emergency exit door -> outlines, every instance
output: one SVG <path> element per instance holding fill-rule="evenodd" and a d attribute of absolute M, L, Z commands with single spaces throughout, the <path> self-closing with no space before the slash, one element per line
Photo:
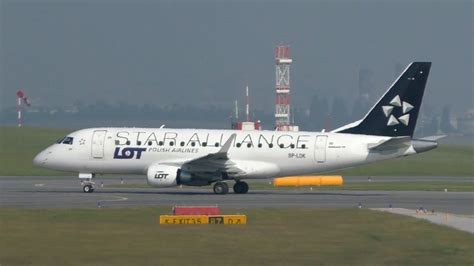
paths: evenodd
<path fill-rule="evenodd" d="M 103 158 L 104 156 L 104 145 L 106 133 L 108 131 L 104 130 L 95 130 L 93 133 L 92 139 L 92 143 L 91 148 L 92 146 L 91 154 L 93 158 Z"/>
<path fill-rule="evenodd" d="M 326 160 L 326 152 L 327 136 L 318 136 L 316 137 L 315 152 L 315 161 L 318 163 L 324 163 Z"/>

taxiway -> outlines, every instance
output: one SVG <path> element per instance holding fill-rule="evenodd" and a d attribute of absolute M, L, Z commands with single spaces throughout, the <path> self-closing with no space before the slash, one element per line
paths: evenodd
<path fill-rule="evenodd" d="M 50 177 L 0 177 L 0 207 L 43 208 L 72 208 L 111 207 L 162 206 L 187 205 L 218 205 L 223 208 L 256 208 L 265 207 L 278 208 L 282 207 L 301 208 L 356 208 L 360 204 L 362 208 L 386 208 L 390 206 L 397 208 L 417 209 L 421 207 L 425 209 L 452 213 L 474 215 L 474 192 L 414 191 L 354 191 L 324 190 L 304 188 L 284 189 L 252 189 L 252 183 L 249 184 L 251 188 L 248 194 L 242 195 L 230 193 L 226 195 L 215 195 L 210 187 L 196 188 L 192 187 L 172 188 L 135 188 L 117 187 L 122 181 L 120 177 L 104 177 L 96 178 L 96 190 L 92 193 L 83 193 L 78 178 L 69 176 L 61 177 Z M 128 177 L 124 180 L 124 184 L 147 184 L 143 177 Z M 407 177 L 391 177 L 383 180 L 403 182 Z M 455 181 L 472 181 L 472 177 L 451 178 Z M 256 182 L 268 182 L 264 180 Z"/>

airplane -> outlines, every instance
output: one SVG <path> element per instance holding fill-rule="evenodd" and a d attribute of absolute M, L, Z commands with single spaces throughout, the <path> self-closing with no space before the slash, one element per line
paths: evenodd
<path fill-rule="evenodd" d="M 235 194 L 246 194 L 249 189 L 246 179 L 265 179 L 285 176 L 321 173 L 425 152 L 438 146 L 437 140 L 443 136 L 434 136 L 417 139 L 413 138 L 416 124 L 428 76 L 431 68 L 431 62 L 414 62 L 409 64 L 380 99 L 362 119 L 328 132 L 314 132 L 250 131 L 194 129 L 148 128 L 125 128 L 107 127 L 83 129 L 71 133 L 40 152 L 33 160 L 33 165 L 56 170 L 76 172 L 83 183 L 83 191 L 87 193 L 93 192 L 95 188 L 93 178 L 98 174 L 132 174 L 145 175 L 148 183 L 151 187 L 198 186 L 213 185 L 214 194 L 227 194 L 229 190 L 228 181 L 234 181 L 233 190 Z"/>

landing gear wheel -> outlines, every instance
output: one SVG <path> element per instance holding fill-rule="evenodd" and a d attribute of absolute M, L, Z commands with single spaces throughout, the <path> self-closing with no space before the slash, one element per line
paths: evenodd
<path fill-rule="evenodd" d="M 234 193 L 239 194 L 244 194 L 248 192 L 249 188 L 248 184 L 247 183 L 242 181 L 239 181 L 235 183 L 233 187 Z"/>
<path fill-rule="evenodd" d="M 86 193 L 90 193 L 94 191 L 94 187 L 92 185 L 88 184 L 88 185 L 83 186 L 83 191 Z"/>
<path fill-rule="evenodd" d="M 220 194 L 222 195 L 227 194 L 229 189 L 227 183 L 223 182 L 216 182 L 214 185 L 213 189 L 215 194 Z"/>

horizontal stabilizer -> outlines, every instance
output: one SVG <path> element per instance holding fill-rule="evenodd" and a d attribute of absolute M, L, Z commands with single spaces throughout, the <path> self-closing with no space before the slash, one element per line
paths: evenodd
<path fill-rule="evenodd" d="M 396 149 L 403 148 L 410 146 L 411 144 L 410 145 L 411 138 L 406 136 L 407 137 L 395 137 L 373 144 L 369 144 L 368 147 L 369 150 L 377 151 L 392 150 Z"/>
<path fill-rule="evenodd" d="M 448 135 L 435 135 L 437 136 L 432 136 L 424 137 L 416 140 L 429 141 L 435 142 L 441 139 L 446 137 Z"/>
<path fill-rule="evenodd" d="M 443 138 L 447 136 L 445 135 L 439 135 L 435 136 L 430 136 L 418 139 L 413 139 L 411 142 L 414 149 L 417 153 L 420 153 L 428 151 L 437 147 L 438 145 L 437 139 L 438 140 Z"/>

